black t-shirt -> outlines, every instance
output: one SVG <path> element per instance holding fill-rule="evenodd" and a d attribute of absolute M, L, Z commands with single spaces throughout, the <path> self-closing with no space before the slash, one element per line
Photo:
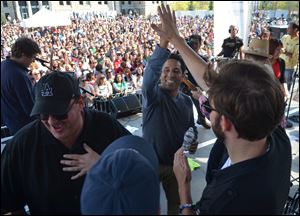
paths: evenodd
<path fill-rule="evenodd" d="M 243 45 L 243 40 L 237 37 L 233 38 L 233 40 L 230 36 L 229 38 L 224 39 L 222 46 L 223 49 L 222 52 L 225 58 L 226 57 L 233 58 L 237 51 L 238 53 Z"/>
<path fill-rule="evenodd" d="M 108 115 L 95 110 L 91 110 L 85 109 L 84 129 L 73 147 L 69 149 L 62 144 L 46 129 L 41 121 L 37 120 L 29 124 L 19 131 L 3 151 L 1 158 L 1 210 L 10 211 L 19 210 L 23 208 L 26 203 L 29 207 L 31 214 L 80 214 L 80 195 L 85 176 L 75 180 L 69 178 L 79 172 L 63 172 L 60 162 L 63 158 L 63 154 L 81 154 L 86 153 L 83 147 L 83 143 L 87 143 L 93 150 L 101 154 L 106 147 L 113 141 L 122 136 L 130 134 L 119 122 Z"/>
<path fill-rule="evenodd" d="M 206 177 L 207 185 L 204 190 L 201 199 L 196 205 L 196 214 L 262 214 L 266 215 L 277 214 L 281 214 L 286 200 L 288 196 L 290 185 L 291 157 L 291 145 L 288 137 L 282 128 L 278 127 L 267 139 L 269 146 L 269 150 L 264 154 L 258 157 L 237 163 L 223 169 L 221 169 L 228 157 L 227 151 L 223 142 L 218 139 L 213 147 L 209 157 Z"/>

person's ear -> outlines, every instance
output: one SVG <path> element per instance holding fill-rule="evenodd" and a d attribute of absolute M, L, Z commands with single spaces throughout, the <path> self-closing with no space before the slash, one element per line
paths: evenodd
<path fill-rule="evenodd" d="M 234 125 L 233 124 L 230 119 L 223 115 L 221 117 L 221 123 L 220 121 L 221 127 L 223 132 L 228 131 L 230 131 Z"/>

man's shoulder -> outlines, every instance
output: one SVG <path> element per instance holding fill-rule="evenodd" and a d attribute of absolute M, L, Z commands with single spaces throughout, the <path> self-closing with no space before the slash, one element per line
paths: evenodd
<path fill-rule="evenodd" d="M 36 133 L 40 131 L 42 122 L 38 119 L 35 120 L 29 123 L 20 129 L 15 135 L 16 136 L 18 136 L 20 133 L 20 136 L 27 136 L 31 134 Z"/>
<path fill-rule="evenodd" d="M 191 96 L 189 96 L 181 91 L 179 91 L 178 95 L 179 93 L 179 98 L 182 98 L 183 101 L 189 105 L 193 106 L 192 105 L 193 103 L 190 97 Z"/>
<path fill-rule="evenodd" d="M 290 140 L 284 129 L 280 126 L 279 126 L 273 130 L 273 131 L 269 136 L 271 139 L 272 137 L 271 142 L 276 142 L 277 144 L 277 142 L 283 145 L 288 144 L 287 146 L 291 146 L 290 145 Z"/>
<path fill-rule="evenodd" d="M 166 57 L 166 58 L 171 54 L 169 50 L 165 48 L 162 48 L 158 45 L 156 45 L 155 49 L 151 57 Z"/>
<path fill-rule="evenodd" d="M 85 112 L 87 116 L 86 120 L 87 120 L 89 124 L 93 124 L 97 125 L 102 124 L 112 124 L 112 123 L 117 121 L 117 120 L 107 113 L 99 111 L 94 109 L 90 109 L 86 108 L 85 111 Z"/>
<path fill-rule="evenodd" d="M 34 148 L 34 140 L 36 140 L 36 138 L 41 131 L 41 123 L 39 120 L 35 120 L 35 121 L 29 123 L 19 130 L 13 137 L 6 147 L 7 149 L 7 147 L 12 149 L 17 147 L 18 149 L 21 148 L 26 148 L 26 146 L 31 146 L 28 148 Z"/>
<path fill-rule="evenodd" d="M 1 62 L 1 70 L 3 70 L 4 68 L 4 70 L 8 68 L 12 68 L 15 67 L 15 66 L 11 60 L 10 59 L 6 59 L 2 61 Z"/>
<path fill-rule="evenodd" d="M 238 37 L 237 36 L 237 40 L 240 42 L 243 42 L 243 39 Z"/>
<path fill-rule="evenodd" d="M 85 122 L 86 128 L 84 128 L 93 132 L 91 133 L 95 133 L 99 135 L 95 135 L 97 136 L 103 134 L 107 135 L 111 133 L 119 132 L 122 134 L 124 133 L 129 134 L 126 129 L 123 125 L 119 123 L 119 121 L 112 116 L 107 113 L 102 112 L 94 109 L 85 108 L 85 115 L 86 113 Z"/>
<path fill-rule="evenodd" d="M 283 35 L 281 39 L 282 42 L 286 42 L 285 41 L 290 39 L 290 35 L 286 34 L 287 35 Z"/>
<path fill-rule="evenodd" d="M 299 36 L 297 36 L 292 39 L 299 47 Z"/>
<path fill-rule="evenodd" d="M 231 37 L 228 37 L 224 39 L 224 43 L 225 42 L 232 40 Z"/>

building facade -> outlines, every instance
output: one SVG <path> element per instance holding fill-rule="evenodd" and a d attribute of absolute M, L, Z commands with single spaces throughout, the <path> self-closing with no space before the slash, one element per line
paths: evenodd
<path fill-rule="evenodd" d="M 157 6 L 163 3 L 170 3 L 170 1 L 1 1 L 1 12 L 3 12 L 6 17 L 10 17 L 13 19 L 22 20 L 30 17 L 38 11 L 43 7 L 56 12 L 75 12 L 79 13 L 92 12 L 102 12 L 103 14 L 107 14 L 111 11 L 115 11 L 116 13 L 125 15 L 130 14 L 143 15 L 145 16 L 157 14 Z"/>

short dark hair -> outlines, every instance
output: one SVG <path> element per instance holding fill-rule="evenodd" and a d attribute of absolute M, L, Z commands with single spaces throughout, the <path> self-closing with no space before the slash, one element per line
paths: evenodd
<path fill-rule="evenodd" d="M 279 81 L 269 74 L 266 67 L 247 60 L 242 60 L 234 61 L 234 60 L 222 66 L 217 77 L 213 82 L 208 92 L 210 101 L 213 101 L 216 110 L 232 121 L 238 133 L 240 138 L 252 141 L 258 140 L 263 138 L 270 134 L 279 124 L 284 114 L 284 96 Z"/>
<path fill-rule="evenodd" d="M 12 47 L 11 54 L 12 52 L 12 57 L 18 58 L 22 57 L 22 53 L 23 54 L 28 57 L 32 57 L 35 54 L 41 53 L 41 51 L 37 43 L 33 40 L 29 38 L 25 37 L 21 37 L 16 40 Z"/>
<path fill-rule="evenodd" d="M 276 48 L 281 47 L 279 46 L 283 46 L 280 44 L 282 44 L 280 40 L 272 38 L 272 39 L 269 40 L 269 54 L 272 55 L 275 53 Z"/>
<path fill-rule="evenodd" d="M 289 26 L 290 24 L 293 29 L 297 29 L 298 32 L 299 30 L 299 24 L 298 24 L 294 22 L 290 22 L 289 24 Z"/>
<path fill-rule="evenodd" d="M 93 74 L 94 73 L 90 72 L 86 74 L 86 79 L 84 80 L 88 81 L 91 81 L 92 79 Z"/>
<path fill-rule="evenodd" d="M 96 68 L 95 68 L 98 72 L 102 72 L 103 66 L 101 64 L 97 63 Z"/>
<path fill-rule="evenodd" d="M 190 36 L 189 39 L 190 43 L 193 43 L 194 40 L 197 40 L 201 45 L 202 40 L 200 35 L 196 35 L 194 34 Z"/>
<path fill-rule="evenodd" d="M 179 62 L 180 62 L 180 66 L 181 66 L 182 73 L 185 73 L 183 72 L 187 69 L 186 68 L 185 64 L 183 60 L 180 56 L 180 55 L 172 53 L 169 57 L 168 60 L 171 59 L 173 59 Z"/>

